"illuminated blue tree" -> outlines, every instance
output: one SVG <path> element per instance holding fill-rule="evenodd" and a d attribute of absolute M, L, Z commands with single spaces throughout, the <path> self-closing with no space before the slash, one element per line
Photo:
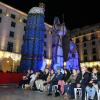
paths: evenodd
<path fill-rule="evenodd" d="M 26 29 L 24 37 L 24 42 L 22 48 L 22 54 L 21 63 L 21 67 L 22 71 L 27 71 L 25 70 L 32 69 L 34 71 L 38 71 L 40 70 L 42 65 L 44 52 L 43 47 L 44 49 L 44 34 L 45 30 L 44 19 L 44 8 L 43 3 L 42 5 L 41 3 L 39 7 L 33 7 L 29 12 L 27 20 Z"/>

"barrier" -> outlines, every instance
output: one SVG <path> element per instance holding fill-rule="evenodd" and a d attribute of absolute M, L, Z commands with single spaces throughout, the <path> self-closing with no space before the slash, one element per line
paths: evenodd
<path fill-rule="evenodd" d="M 74 88 L 74 90 L 75 100 L 77 100 L 77 99 L 82 97 L 82 89 L 80 88 Z"/>
<path fill-rule="evenodd" d="M 100 100 L 100 88 L 99 90 L 98 88 L 97 93 L 98 100 Z"/>
<path fill-rule="evenodd" d="M 21 79 L 22 81 L 22 76 L 25 74 L 21 73 L 5 73 L 1 72 L 0 75 L 0 84 L 9 84 L 13 83 L 18 84 Z"/>

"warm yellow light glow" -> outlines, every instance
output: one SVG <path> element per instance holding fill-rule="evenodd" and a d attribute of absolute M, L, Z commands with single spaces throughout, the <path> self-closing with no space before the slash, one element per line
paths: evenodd
<path fill-rule="evenodd" d="M 20 19 L 19 22 L 22 22 L 22 19 Z"/>
<path fill-rule="evenodd" d="M 47 65 L 51 65 L 51 59 L 46 59 L 46 61 Z"/>
<path fill-rule="evenodd" d="M 6 16 L 8 17 L 9 15 L 7 12 Z"/>
<path fill-rule="evenodd" d="M 4 72 L 9 71 L 16 71 L 18 65 L 19 66 L 20 65 L 21 55 L 21 54 L 12 53 L 5 51 L 0 51 L 0 59 L 1 63 L 0 61 L 2 71 Z"/>
<path fill-rule="evenodd" d="M 81 67 L 93 67 L 97 66 L 100 67 L 100 61 L 95 61 L 97 62 L 90 62 L 80 63 Z"/>
<path fill-rule="evenodd" d="M 66 62 L 64 62 L 64 66 L 66 66 Z"/>
<path fill-rule="evenodd" d="M 9 61 L 6 62 L 9 63 Z"/>
<path fill-rule="evenodd" d="M 3 52 L 0 52 L 0 59 L 3 58 Z"/>
<path fill-rule="evenodd" d="M 0 59 L 12 57 L 11 58 L 16 61 L 20 61 L 21 59 L 21 54 L 12 53 L 5 51 L 0 51 Z"/>

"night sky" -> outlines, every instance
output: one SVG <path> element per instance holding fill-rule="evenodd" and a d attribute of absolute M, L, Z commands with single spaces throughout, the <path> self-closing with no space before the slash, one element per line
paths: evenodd
<path fill-rule="evenodd" d="M 27 13 L 28 13 L 28 12 L 33 6 L 37 6 L 39 2 L 44 2 L 46 5 L 45 17 L 45 21 L 49 24 L 53 24 L 53 20 L 55 16 L 58 16 L 62 22 L 62 16 L 64 13 L 64 18 L 66 25 L 67 28 L 69 29 L 80 28 L 87 25 L 92 25 L 98 23 L 100 23 L 100 7 L 99 2 L 96 1 L 98 0 L 79 0 L 81 1 L 77 0 L 0 0 L 0 1 L 5 3 L 11 6 Z"/>

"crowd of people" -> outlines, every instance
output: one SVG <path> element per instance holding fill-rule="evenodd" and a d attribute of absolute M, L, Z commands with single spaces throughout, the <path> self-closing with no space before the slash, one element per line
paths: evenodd
<path fill-rule="evenodd" d="M 81 70 L 74 70 L 74 69 L 71 71 L 66 70 L 68 69 L 62 69 L 58 68 L 56 74 L 55 71 L 52 69 L 50 70 L 47 68 L 46 67 L 44 71 L 39 70 L 41 71 L 37 72 L 33 72 L 32 70 L 28 70 L 27 73 L 19 83 L 19 87 L 25 88 L 25 85 L 29 84 L 28 85 L 31 89 L 35 91 L 39 91 L 42 92 L 47 91 L 49 97 L 50 96 L 51 96 L 53 92 L 53 88 L 54 86 L 56 87 L 55 90 L 55 96 L 59 96 L 61 95 L 65 96 L 69 98 L 75 98 L 74 88 L 81 88 L 82 90 L 82 100 L 85 100 L 85 93 L 89 94 L 88 95 L 89 100 L 95 100 L 95 99 L 97 100 L 96 95 L 97 95 L 96 90 L 99 89 L 100 89 L 100 72 L 95 66 L 91 71 L 86 68 L 87 67 L 82 67 Z"/>

